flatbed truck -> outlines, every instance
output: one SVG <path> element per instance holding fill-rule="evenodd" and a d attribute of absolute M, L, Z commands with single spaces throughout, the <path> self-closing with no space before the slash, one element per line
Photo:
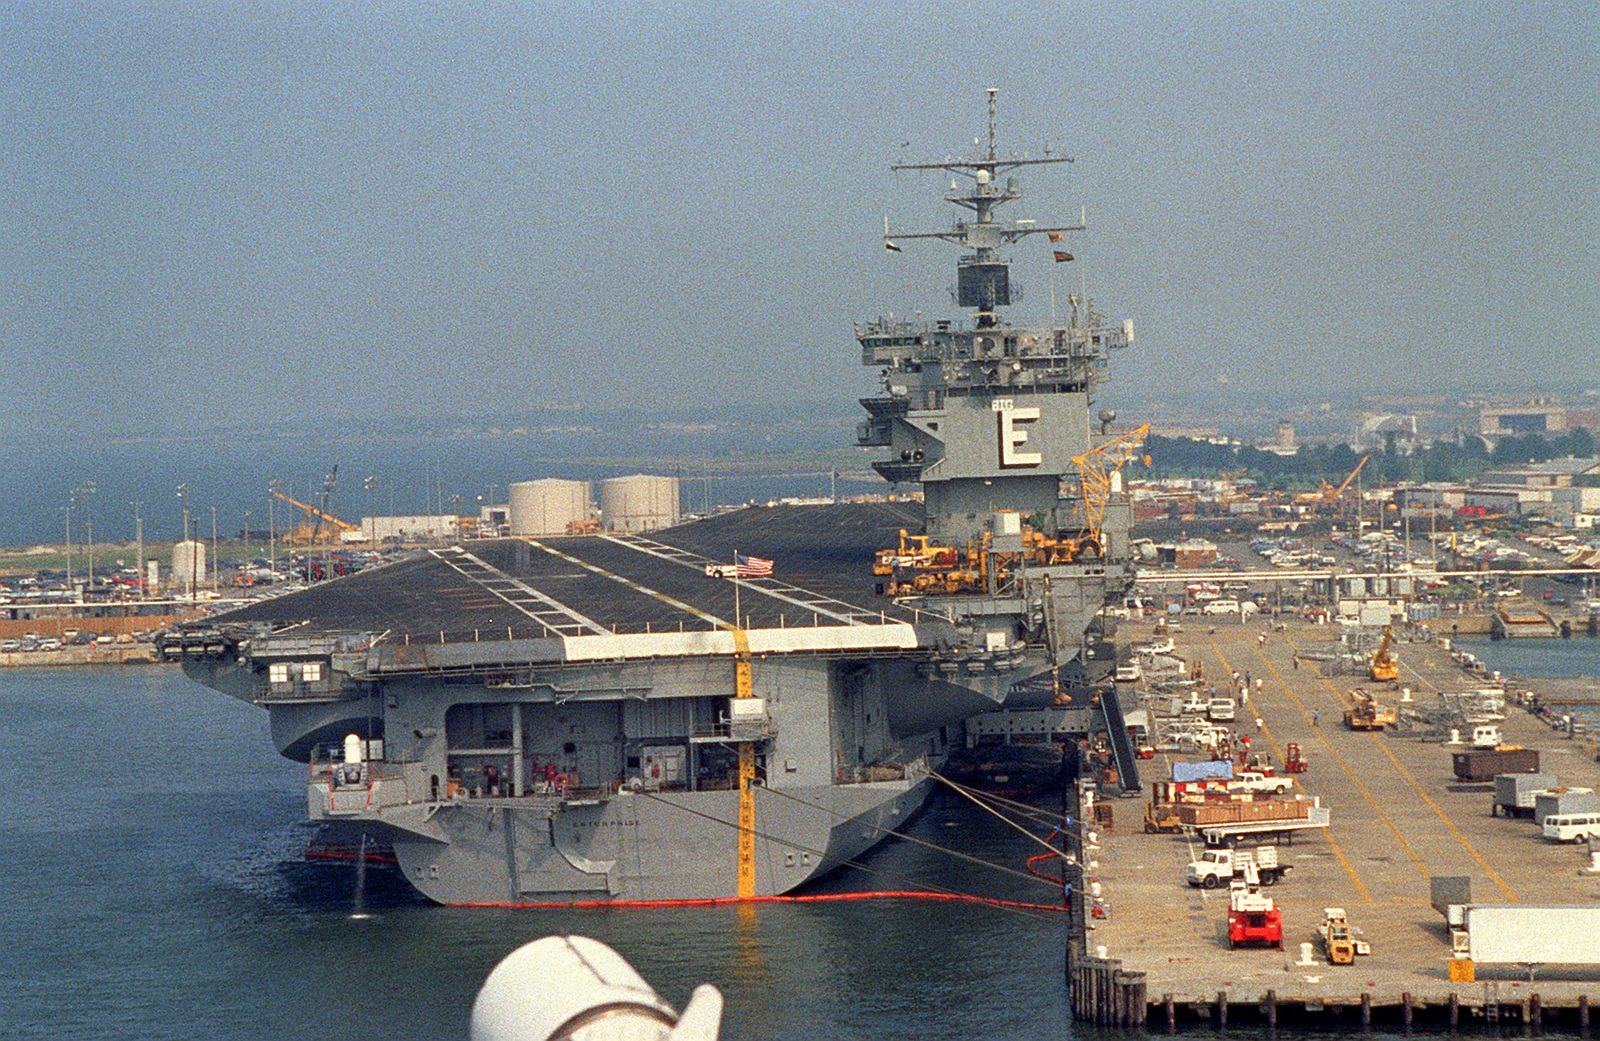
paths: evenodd
<path fill-rule="evenodd" d="M 1199 858 L 1189 863 L 1186 869 L 1186 880 L 1189 885 L 1212 889 L 1236 879 L 1249 879 L 1251 870 L 1261 886 L 1273 886 L 1291 869 L 1291 865 L 1280 864 L 1276 850 L 1270 846 L 1262 846 L 1251 852 L 1209 849 L 1202 852 Z"/>

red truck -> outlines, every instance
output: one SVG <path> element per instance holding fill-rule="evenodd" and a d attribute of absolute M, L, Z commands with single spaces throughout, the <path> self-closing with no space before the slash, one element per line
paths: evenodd
<path fill-rule="evenodd" d="M 1228 930 L 1230 949 L 1244 945 L 1259 945 L 1282 949 L 1283 939 L 1281 912 L 1271 898 L 1262 895 L 1240 881 L 1231 886 Z"/>

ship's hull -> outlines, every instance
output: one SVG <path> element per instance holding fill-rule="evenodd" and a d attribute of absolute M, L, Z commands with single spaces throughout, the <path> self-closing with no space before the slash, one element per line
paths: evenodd
<path fill-rule="evenodd" d="M 515 800 L 462 802 L 437 809 L 423 825 L 437 838 L 422 838 L 409 828 L 390 831 L 401 874 L 428 899 L 451 905 L 720 900 L 740 897 L 738 861 L 738 791 L 709 792 L 626 792 L 604 802 L 547 808 L 514 806 Z M 898 830 L 928 796 L 932 778 L 776 791 L 759 787 L 752 790 L 755 807 L 753 896 L 787 893 L 851 861 Z"/>

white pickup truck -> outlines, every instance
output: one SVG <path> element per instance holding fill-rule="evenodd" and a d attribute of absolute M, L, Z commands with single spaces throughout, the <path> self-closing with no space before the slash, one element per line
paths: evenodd
<path fill-rule="evenodd" d="M 1293 788 L 1293 781 L 1290 777 L 1264 773 L 1259 771 L 1242 771 L 1233 777 L 1227 784 L 1227 790 L 1231 793 L 1252 792 L 1263 792 L 1275 794 L 1285 794 Z"/>

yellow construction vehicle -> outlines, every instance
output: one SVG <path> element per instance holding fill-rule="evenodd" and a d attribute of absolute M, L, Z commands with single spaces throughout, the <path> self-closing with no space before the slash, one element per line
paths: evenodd
<path fill-rule="evenodd" d="M 281 535 L 281 539 L 284 543 L 294 545 L 306 545 L 320 540 L 324 532 L 324 524 L 329 532 L 361 531 L 360 525 L 343 520 L 319 508 L 303 503 L 277 491 L 272 492 L 275 497 L 305 512 L 308 518 L 292 530 Z"/>
<path fill-rule="evenodd" d="M 1369 692 L 1357 690 L 1352 692 L 1353 705 L 1344 712 L 1344 721 L 1349 730 L 1382 730 L 1396 722 L 1396 713 L 1394 709 L 1383 707 Z"/>
<path fill-rule="evenodd" d="M 932 545 L 929 535 L 911 535 L 901 528 L 898 548 L 877 551 L 872 572 L 879 577 L 897 576 L 896 580 L 885 585 L 883 593 L 894 596 L 928 593 L 949 594 L 990 591 L 991 568 L 996 586 L 1005 586 L 1017 566 L 1024 561 L 1033 566 L 1048 566 L 1104 558 L 1102 525 L 1115 475 L 1134 455 L 1151 427 L 1149 423 L 1073 458 L 1080 474 L 1084 505 L 1084 527 L 1051 538 L 1026 523 L 1020 523 L 1021 552 L 992 553 L 993 533 L 986 533 L 969 541 L 965 547 Z"/>
<path fill-rule="evenodd" d="M 1386 626 L 1382 642 L 1370 661 L 1369 670 L 1371 679 L 1376 682 L 1398 681 L 1399 675 L 1398 664 L 1395 658 L 1391 655 L 1390 650 L 1393 640 L 1392 626 Z"/>
<path fill-rule="evenodd" d="M 937 550 L 929 546 L 929 535 L 909 535 L 906 529 L 899 529 L 899 549 L 885 549 L 877 551 L 873 567 L 873 575 L 888 576 L 893 574 L 896 568 L 922 568 L 932 566 L 939 553 L 950 553 L 950 564 L 955 562 L 955 550 Z"/>
<path fill-rule="evenodd" d="M 899 575 L 897 581 L 888 584 L 884 592 L 891 596 L 931 593 L 953 594 L 958 592 L 983 590 L 986 583 L 989 536 L 970 542 L 964 549 L 932 545 L 927 535 L 911 535 L 904 529 L 900 529 L 898 548 L 877 551 L 872 572 L 879 576 Z"/>
<path fill-rule="evenodd" d="M 1324 909 L 1325 917 L 1318 930 L 1323 940 L 1330 964 L 1353 964 L 1356 952 L 1356 947 L 1344 909 L 1330 907 Z"/>
<path fill-rule="evenodd" d="M 1345 491 L 1370 459 L 1370 454 L 1363 456 L 1352 471 L 1339 485 L 1335 486 L 1324 479 L 1319 479 L 1319 486 L 1317 490 L 1295 496 L 1295 501 L 1303 503 L 1314 503 L 1322 505 L 1331 505 L 1342 499 Z"/>

